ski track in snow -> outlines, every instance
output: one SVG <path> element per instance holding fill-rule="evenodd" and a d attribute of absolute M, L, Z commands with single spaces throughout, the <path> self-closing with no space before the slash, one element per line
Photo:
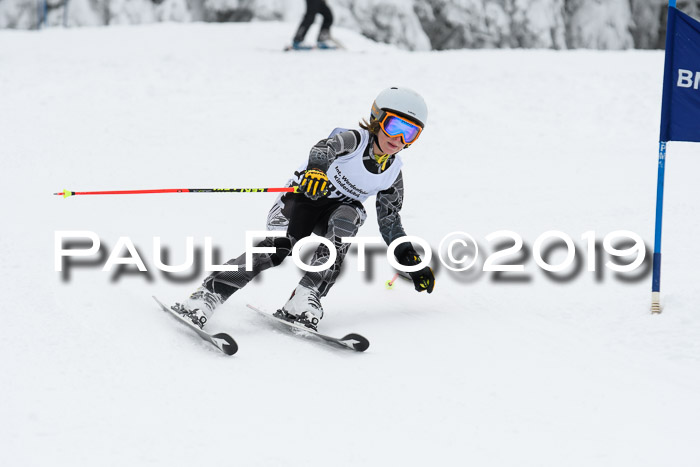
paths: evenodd
<path fill-rule="evenodd" d="M 350 253 L 342 278 L 324 302 L 323 331 L 336 335 L 358 331 L 372 342 L 366 354 L 345 352 L 275 330 L 244 306 L 248 302 L 270 310 L 282 305 L 301 275 L 291 261 L 267 273 L 220 307 L 208 327 L 232 333 L 241 347 L 236 357 L 222 357 L 159 310 L 150 295 L 169 303 L 182 299 L 198 285 L 202 272 L 178 283 L 154 269 L 152 236 L 160 236 L 174 265 L 183 262 L 186 235 L 200 248 L 210 235 L 224 260 L 243 252 L 245 230 L 262 230 L 274 194 L 179 194 L 61 199 L 49 195 L 60 190 L 272 186 L 282 184 L 307 155 L 310 147 L 337 126 L 351 127 L 368 115 L 373 96 L 388 85 L 408 85 L 425 95 L 430 121 L 418 144 L 403 153 L 406 197 L 402 218 L 407 232 L 437 245 L 448 232 L 467 231 L 487 248 L 486 234 L 507 228 L 520 234 L 529 248 L 543 231 L 562 230 L 583 248 L 582 234 L 593 229 L 598 239 L 616 229 L 632 230 L 652 246 L 663 53 L 655 51 L 628 52 L 492 50 L 411 53 L 376 44 L 340 28 L 336 33 L 349 50 L 340 52 L 284 53 L 279 51 L 296 28 L 291 23 L 176 24 L 30 32 L 0 31 L 0 138 L 3 156 L 3 324 L 1 328 L 0 445 L 5 465 L 185 465 L 217 463 L 247 465 L 345 465 L 696 466 L 700 460 L 697 437 L 700 414 L 700 289 L 697 285 L 699 146 L 675 143 L 669 145 L 664 221 L 662 294 L 667 310 L 660 316 L 649 315 L 651 276 L 627 284 L 605 269 L 599 282 L 583 267 L 573 279 L 559 284 L 546 277 L 529 256 L 525 263 L 527 283 L 494 282 L 493 273 L 457 274 L 439 266 L 434 294 L 418 294 L 404 281 L 388 292 L 382 285 L 393 273 L 379 253 L 368 276 L 357 272 L 357 255 Z M 115 276 L 97 266 L 73 268 L 67 282 L 54 269 L 54 231 L 96 231 L 109 252 L 121 235 L 132 238 L 151 273 Z M 362 236 L 379 235 L 371 199 Z"/>

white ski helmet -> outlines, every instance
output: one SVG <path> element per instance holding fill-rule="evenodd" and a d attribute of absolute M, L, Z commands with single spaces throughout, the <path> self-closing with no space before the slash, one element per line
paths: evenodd
<path fill-rule="evenodd" d="M 418 124 L 422 129 L 426 126 L 428 114 L 427 106 L 423 98 L 416 92 L 411 89 L 403 87 L 391 87 L 384 90 L 378 95 L 373 103 L 371 111 L 371 120 L 381 120 L 383 117 L 383 111 L 390 111 L 401 115 Z"/>

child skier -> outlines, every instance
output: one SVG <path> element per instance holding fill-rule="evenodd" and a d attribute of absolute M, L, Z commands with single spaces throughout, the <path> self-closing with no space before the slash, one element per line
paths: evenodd
<path fill-rule="evenodd" d="M 387 245 L 398 238 L 406 236 L 399 213 L 402 206 L 404 189 L 399 152 L 416 141 L 427 122 L 427 107 L 422 97 L 411 89 L 392 87 L 382 91 L 373 102 L 369 123 L 363 119 L 359 129 L 334 132 L 330 138 L 322 140 L 311 149 L 308 159 L 290 181 L 290 186 L 298 186 L 298 193 L 286 193 L 278 199 L 268 215 L 268 229 L 286 229 L 286 236 L 265 238 L 257 247 L 275 247 L 275 253 L 253 254 L 252 271 L 246 271 L 245 254 L 225 264 L 238 266 L 238 271 L 213 272 L 183 304 L 178 303 L 171 308 L 202 328 L 215 308 L 248 283 L 261 271 L 280 264 L 291 252 L 296 242 L 314 233 L 324 236 L 336 246 L 337 258 L 330 268 L 319 272 L 306 272 L 288 301 L 275 315 L 304 325 L 315 330 L 324 312 L 319 300 L 327 294 L 336 281 L 349 244 L 341 242 L 340 238 L 355 236 L 367 216 L 362 203 L 370 196 L 376 195 L 376 208 L 380 232 Z M 416 272 L 409 273 L 417 291 L 433 292 L 435 279 L 431 268 L 426 266 Z M 411 244 L 405 241 L 395 249 L 396 260 L 402 265 L 411 266 L 419 264 L 421 259 Z M 328 248 L 322 244 L 316 249 L 311 266 L 325 264 L 329 254 Z"/>

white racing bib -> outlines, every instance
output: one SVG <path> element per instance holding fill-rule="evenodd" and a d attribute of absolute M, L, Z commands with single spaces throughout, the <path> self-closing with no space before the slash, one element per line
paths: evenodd
<path fill-rule="evenodd" d="M 331 198 L 339 198 L 346 196 L 364 203 L 369 197 L 375 195 L 379 192 L 390 188 L 397 179 L 403 163 L 399 155 L 387 170 L 380 174 L 373 174 L 364 167 L 363 156 L 370 139 L 368 131 L 359 129 L 361 139 L 357 149 L 353 153 L 338 157 L 331 165 L 327 173 L 330 182 L 334 188 L 329 196 Z M 282 199 L 285 193 L 280 193 L 268 214 L 267 225 L 268 230 L 283 230 L 287 228 L 289 220 L 282 212 L 284 205 Z M 289 180 L 285 186 L 291 186 L 300 182 L 300 176 L 295 176 Z M 336 128 L 329 136 L 329 138 L 348 130 L 343 128 Z M 301 173 L 307 169 L 307 161 L 299 167 L 297 172 Z"/>
<path fill-rule="evenodd" d="M 344 196 L 363 202 L 372 196 L 391 187 L 398 177 L 403 164 L 401 158 L 397 155 L 395 160 L 389 168 L 380 174 L 373 174 L 365 168 L 363 160 L 364 153 L 370 140 L 368 130 L 358 129 L 361 137 L 360 143 L 355 151 L 349 154 L 337 157 L 335 161 L 331 164 L 327 172 L 328 179 L 335 189 L 330 194 L 329 198 L 338 198 Z M 337 129 L 330 135 L 332 136 L 342 131 L 348 130 Z"/>

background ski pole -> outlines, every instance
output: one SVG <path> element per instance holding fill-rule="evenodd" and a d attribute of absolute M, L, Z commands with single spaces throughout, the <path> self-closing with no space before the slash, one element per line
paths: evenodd
<path fill-rule="evenodd" d="M 113 195 L 136 194 L 174 193 L 249 193 L 272 192 L 298 192 L 298 187 L 282 187 L 278 188 L 192 188 L 170 189 L 131 190 L 99 191 L 77 192 L 66 190 L 53 194 L 66 198 L 71 196 L 84 195 Z"/>

